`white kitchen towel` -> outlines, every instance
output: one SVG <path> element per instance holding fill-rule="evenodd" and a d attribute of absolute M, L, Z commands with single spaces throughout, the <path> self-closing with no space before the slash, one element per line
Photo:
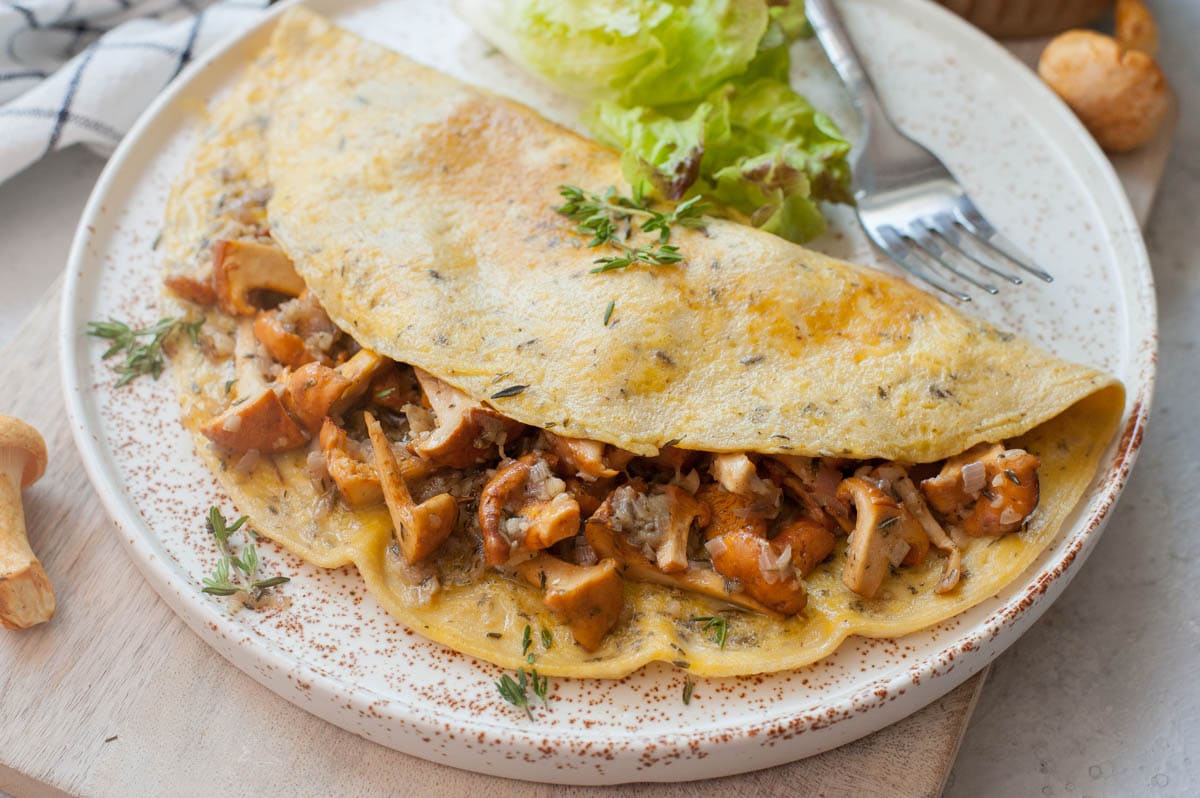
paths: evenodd
<path fill-rule="evenodd" d="M 151 101 L 199 52 L 252 25 L 274 0 L 24 0 L 17 2 L 0 1 L 0 183 L 52 151 L 81 142 L 107 155 Z"/>

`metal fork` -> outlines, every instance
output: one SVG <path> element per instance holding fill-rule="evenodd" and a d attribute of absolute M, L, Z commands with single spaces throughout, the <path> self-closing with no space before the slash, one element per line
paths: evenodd
<path fill-rule="evenodd" d="M 969 302 L 971 297 L 940 277 L 940 268 L 993 295 L 1000 291 L 993 283 L 970 274 L 965 269 L 983 270 L 1016 286 L 1024 282 L 1009 266 L 1014 266 L 1048 283 L 1054 280 L 989 223 L 941 160 L 898 129 L 883 107 L 858 56 L 832 0 L 806 0 L 805 12 L 820 44 L 851 95 L 863 122 L 863 137 L 852 157 L 852 185 L 859 221 L 875 245 L 901 267 L 928 284 L 960 300 Z"/>

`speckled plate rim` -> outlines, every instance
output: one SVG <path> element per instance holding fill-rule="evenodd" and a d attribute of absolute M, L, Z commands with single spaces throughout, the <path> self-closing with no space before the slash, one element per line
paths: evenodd
<path fill-rule="evenodd" d="M 1127 384 L 1129 396 L 1121 433 L 1103 458 L 1103 471 L 1065 529 L 1060 553 L 1033 572 L 1009 600 L 940 651 L 912 662 L 905 672 L 871 681 L 815 712 L 775 716 L 753 724 L 699 726 L 670 735 L 649 734 L 622 742 L 671 748 L 719 747 L 729 754 L 695 763 L 687 773 L 614 767 L 598 778 L 533 769 L 527 764 L 478 766 L 481 772 L 518 778 L 587 783 L 713 777 L 762 768 L 831 749 L 884 727 L 934 701 L 980 670 L 1020 636 L 1053 603 L 1094 547 L 1137 457 L 1151 403 L 1156 361 L 1157 328 L 1153 279 L 1139 228 L 1111 165 L 1068 109 L 1001 46 L 940 7 L 915 0 L 898 0 L 931 28 L 962 40 L 977 58 L 974 65 L 1006 80 L 1059 146 L 1059 155 L 1101 192 L 1104 212 L 1135 258 L 1122 273 L 1133 366 L 1138 379 Z M 105 201 L 137 167 L 138 153 L 165 109 L 208 73 L 210 65 L 265 35 L 279 13 L 300 0 L 288 0 L 251 29 L 196 61 L 147 109 L 108 163 L 86 206 L 69 255 L 59 334 L 61 373 L 69 421 L 86 470 L 135 564 L 168 605 L 204 640 L 238 668 L 285 699 L 339 726 L 376 739 L 348 721 L 348 712 L 356 715 L 383 702 L 412 733 L 405 740 L 376 740 L 416 756 L 431 754 L 415 740 L 444 726 L 434 707 L 401 702 L 356 684 L 350 691 L 319 668 L 246 635 L 235 620 L 212 603 L 196 602 L 194 584 L 153 551 L 154 535 L 121 481 L 100 440 L 101 425 L 96 406 L 88 401 L 81 297 L 88 284 L 84 266 L 99 223 Z M 494 742 L 515 753 L 548 741 L 536 730 L 478 717 L 462 729 L 465 734 L 496 737 Z M 763 746 L 763 740 L 794 740 L 808 731 L 803 744 Z M 445 759 L 457 767 L 473 768 L 470 761 Z M 578 742 L 595 742 L 597 737 L 577 733 Z M 335 6 L 334 0 L 323 0 L 310 6 Z M 560 743 L 572 733 L 555 732 Z"/>

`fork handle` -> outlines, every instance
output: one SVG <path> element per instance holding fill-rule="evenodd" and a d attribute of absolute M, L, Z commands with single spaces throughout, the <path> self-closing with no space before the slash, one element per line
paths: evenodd
<path fill-rule="evenodd" d="M 879 99 L 845 27 L 840 14 L 835 7 L 833 0 L 805 0 L 805 11 L 808 21 L 824 51 L 850 93 L 868 131 L 875 123 L 892 124 Z"/>

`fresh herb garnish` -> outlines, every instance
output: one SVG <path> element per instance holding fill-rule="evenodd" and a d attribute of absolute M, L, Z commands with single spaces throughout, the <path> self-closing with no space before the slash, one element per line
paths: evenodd
<path fill-rule="evenodd" d="M 695 684 L 690 675 L 685 677 L 685 679 L 682 698 L 684 705 L 689 705 L 694 691 Z"/>
<path fill-rule="evenodd" d="M 883 530 L 898 522 L 900 520 L 900 516 L 891 516 L 891 517 L 884 519 L 877 524 L 876 529 L 879 530 Z"/>
<path fill-rule="evenodd" d="M 526 624 L 523 631 L 522 638 L 522 656 L 527 656 L 532 645 L 532 632 L 531 625 Z"/>
<path fill-rule="evenodd" d="M 390 387 L 375 393 L 375 399 L 378 400 L 386 398 L 391 395 L 395 392 L 395 387 Z"/>
<path fill-rule="evenodd" d="M 1011 469 L 1005 469 L 1004 472 L 1007 478 L 1013 483 L 1018 486 L 1022 485 L 1021 481 L 1017 474 Z"/>
<path fill-rule="evenodd" d="M 216 541 L 221 556 L 212 575 L 203 579 L 203 593 L 220 596 L 246 595 L 254 601 L 260 600 L 268 589 L 290 582 L 289 577 L 277 576 L 256 580 L 258 568 L 260 563 L 256 548 L 250 540 L 254 534 L 247 528 L 244 533 L 248 542 L 244 545 L 240 554 L 234 554 L 228 546 L 232 535 L 242 529 L 249 517 L 243 515 L 231 524 L 226 519 L 218 508 L 214 506 L 209 511 L 206 522 L 207 529 Z"/>
<path fill-rule="evenodd" d="M 553 645 L 553 637 L 549 630 L 548 630 L 543 627 L 541 630 L 541 637 L 542 645 L 545 650 L 550 650 Z"/>
<path fill-rule="evenodd" d="M 87 335 L 112 341 L 108 350 L 103 353 L 102 359 L 107 359 L 119 353 L 124 353 L 124 362 L 114 368 L 121 377 L 116 384 L 117 388 L 123 387 L 137 377 L 148 374 L 157 380 L 165 366 L 162 348 L 167 339 L 178 329 L 187 333 L 193 344 L 197 344 L 198 333 L 204 322 L 204 318 L 191 322 L 176 318 L 163 318 L 150 327 L 135 330 L 125 323 L 110 319 L 106 322 L 88 322 Z M 150 338 L 145 343 L 140 341 L 145 338 Z"/>
<path fill-rule="evenodd" d="M 603 324 L 606 328 L 608 326 L 615 307 L 615 301 L 609 301 L 605 309 L 603 317 Z"/>
<path fill-rule="evenodd" d="M 529 386 L 525 385 L 512 385 L 494 393 L 490 397 L 491 399 L 495 399 L 511 397 L 521 393 Z"/>
<path fill-rule="evenodd" d="M 514 680 L 509 674 L 504 674 L 496 684 L 497 688 L 504 699 L 511 704 L 523 710 L 531 721 L 535 720 L 528 703 L 527 686 L 527 677 L 523 668 L 518 670 L 519 680 Z"/>
<path fill-rule="evenodd" d="M 534 692 L 539 698 L 544 706 L 548 705 L 548 676 L 539 676 L 537 669 L 531 669 L 531 682 Z"/>
<path fill-rule="evenodd" d="M 690 618 L 691 622 L 704 623 L 701 632 L 712 630 L 714 631 L 713 638 L 713 642 L 717 643 L 721 649 L 725 649 L 728 631 L 728 619 L 722 616 L 704 616 Z"/>
<path fill-rule="evenodd" d="M 601 196 L 572 185 L 560 185 L 559 190 L 566 202 L 554 210 L 577 223 L 579 233 L 592 236 L 589 247 L 598 247 L 606 244 L 618 250 L 621 254 L 596 258 L 595 263 L 600 264 L 590 273 L 601 273 L 628 268 L 632 264 L 666 265 L 680 262 L 683 258 L 677 247 L 669 244 L 674 224 L 683 227 L 703 227 L 703 213 L 709 208 L 698 196 L 680 203 L 668 214 L 650 208 L 640 190 L 635 190 L 633 197 L 620 196 L 612 185 Z M 626 242 L 633 230 L 635 218 L 641 220 L 641 233 L 658 233 L 658 243 L 642 246 L 632 246 Z"/>

